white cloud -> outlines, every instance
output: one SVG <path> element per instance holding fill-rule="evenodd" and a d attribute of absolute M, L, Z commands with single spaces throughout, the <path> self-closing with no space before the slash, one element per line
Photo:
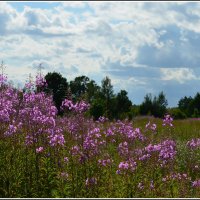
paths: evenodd
<path fill-rule="evenodd" d="M 83 8 L 85 6 L 85 2 L 81 1 L 65 1 L 60 3 L 65 7 L 78 8 Z"/>
<path fill-rule="evenodd" d="M 7 67 L 12 69 L 8 73 L 15 78 L 14 68 L 18 69 L 15 75 L 20 77 L 20 74 L 27 74 L 34 71 L 30 66 L 41 61 L 48 64 L 47 70 L 58 70 L 71 78 L 83 74 L 101 79 L 109 72 L 105 70 L 107 64 L 110 71 L 123 68 L 123 82 L 122 84 L 119 76 L 112 76 L 112 80 L 115 85 L 122 86 L 130 91 L 133 86 L 144 89 L 150 80 L 153 84 L 156 79 L 151 79 L 153 73 L 159 81 L 161 72 L 161 80 L 165 82 L 174 81 L 182 84 L 191 80 L 198 80 L 198 75 L 191 69 L 199 66 L 198 65 L 200 57 L 198 54 L 200 47 L 200 16 L 198 12 L 200 3 L 196 2 L 133 2 L 123 1 L 117 2 L 95 1 L 80 1 L 70 2 L 60 2 L 58 7 L 51 8 L 42 8 L 24 7 L 23 11 L 18 11 L 7 2 L 0 2 L 0 58 L 10 65 Z M 134 71 L 136 65 L 138 68 L 145 66 L 150 70 L 138 71 Z M 190 66 L 190 68 L 176 68 L 176 67 Z M 156 66 L 160 73 L 155 73 Z M 133 76 L 135 72 L 138 76 Z M 154 88 L 158 88 L 158 83 Z"/>
<path fill-rule="evenodd" d="M 177 68 L 179 69 L 175 68 L 171 69 L 172 68 L 162 68 L 160 69 L 162 74 L 161 80 L 169 81 L 170 80 L 175 80 L 179 82 L 179 83 L 183 83 L 190 80 L 195 80 L 200 79 L 200 77 L 197 77 L 194 73 L 192 69 L 186 68 Z"/>

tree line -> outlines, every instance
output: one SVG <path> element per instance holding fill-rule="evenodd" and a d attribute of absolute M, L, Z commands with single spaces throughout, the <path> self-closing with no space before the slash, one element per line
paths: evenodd
<path fill-rule="evenodd" d="M 113 87 L 111 83 L 111 79 L 109 77 L 105 77 L 101 82 L 101 86 L 97 85 L 95 81 L 86 76 L 78 76 L 73 80 L 69 82 L 60 73 L 54 72 L 53 73 L 49 72 L 45 77 L 47 83 L 47 87 L 43 88 L 44 92 L 48 93 L 53 95 L 53 99 L 60 115 L 62 115 L 62 111 L 60 108 L 62 101 L 66 98 L 70 99 L 74 102 L 81 101 L 79 100 L 84 100 L 90 103 L 90 109 L 88 114 L 94 117 L 94 119 L 98 119 L 101 116 L 105 116 L 110 119 L 120 119 L 124 118 L 128 116 L 132 106 L 132 102 L 128 99 L 127 92 L 128 91 L 122 90 L 116 94 L 114 92 Z"/>
<path fill-rule="evenodd" d="M 101 82 L 101 87 L 93 80 L 86 76 L 79 76 L 68 82 L 67 79 L 57 72 L 48 72 L 45 77 L 47 84 L 47 86 L 43 88 L 37 88 L 38 90 L 42 90 L 47 93 L 53 95 L 53 99 L 58 110 L 58 114 L 61 115 L 63 114 L 60 108 L 62 101 L 66 98 L 70 99 L 74 102 L 84 100 L 90 103 L 90 108 L 87 114 L 91 116 L 95 119 L 97 119 L 101 116 L 104 116 L 110 119 L 122 119 L 127 118 L 131 119 L 136 116 L 146 115 L 150 115 L 156 117 L 163 117 L 167 112 L 176 118 L 199 117 L 200 115 L 200 95 L 198 92 L 194 98 L 190 97 L 185 97 L 180 99 L 178 103 L 178 107 L 171 108 L 167 108 L 168 102 L 164 93 L 160 92 L 157 96 L 153 96 L 150 93 L 145 95 L 143 102 L 139 105 L 135 105 L 128 97 L 128 92 L 125 90 L 121 90 L 116 94 L 114 93 L 113 86 L 110 79 L 107 75 Z"/>

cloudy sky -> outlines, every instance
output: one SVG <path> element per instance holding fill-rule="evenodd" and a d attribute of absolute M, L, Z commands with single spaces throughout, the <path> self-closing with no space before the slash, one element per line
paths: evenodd
<path fill-rule="evenodd" d="M 79 75 L 85 75 L 94 80 L 100 85 L 102 80 L 106 75 L 111 78 L 116 93 L 123 88 L 128 91 L 128 95 L 134 104 L 139 104 L 143 101 L 145 94 L 150 93 L 157 96 L 160 91 L 165 92 L 169 106 L 176 106 L 180 98 L 184 96 L 194 96 L 200 89 L 200 2 L 121 2 L 117 1 L 107 2 L 100 1 L 80 2 L 58 2 L 48 1 L 46 2 L 0 2 L 0 59 L 6 63 L 6 73 L 11 81 L 22 83 L 27 80 L 30 73 L 35 76 L 38 64 L 42 62 L 43 68 L 43 74 L 54 71 L 59 72 L 69 81 Z"/>

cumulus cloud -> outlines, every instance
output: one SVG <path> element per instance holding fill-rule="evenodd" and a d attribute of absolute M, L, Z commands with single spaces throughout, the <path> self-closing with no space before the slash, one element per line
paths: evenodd
<path fill-rule="evenodd" d="M 162 73 L 162 75 L 161 80 L 165 80 L 169 81 L 170 80 L 175 80 L 179 82 L 179 83 L 183 83 L 190 80 L 195 80 L 200 79 L 200 77 L 197 77 L 194 73 L 192 69 L 186 68 L 178 68 L 180 69 L 174 68 L 173 69 L 167 68 L 162 68 L 160 69 Z"/>
<path fill-rule="evenodd" d="M 78 1 L 74 2 L 67 2 L 59 2 L 48 7 L 48 4 L 41 8 L 24 5 L 22 10 L 17 9 L 17 3 L 13 4 L 8 2 L 0 2 L 0 58 L 4 60 L 12 70 L 8 70 L 11 77 L 17 77 L 21 80 L 20 73 L 24 76 L 28 74 L 28 70 L 32 72 L 36 69 L 29 67 L 42 61 L 46 66 L 46 71 L 58 71 L 66 75 L 68 80 L 78 75 L 87 75 L 99 82 L 107 75 L 112 78 L 114 87 L 118 88 L 122 87 L 128 91 L 130 97 L 136 102 L 139 102 L 133 98 L 137 98 L 141 101 L 146 92 L 154 92 L 164 90 L 170 94 L 175 94 L 176 88 L 185 86 L 185 84 L 196 84 L 200 76 L 199 68 L 200 34 L 200 15 L 199 13 L 200 3 L 196 2 L 130 2 Z M 176 102 L 178 97 L 171 97 L 173 103 Z M 16 76 L 13 73 L 16 67 Z"/>

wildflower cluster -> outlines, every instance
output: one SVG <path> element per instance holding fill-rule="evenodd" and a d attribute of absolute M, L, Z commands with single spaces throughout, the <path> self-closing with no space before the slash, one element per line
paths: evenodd
<path fill-rule="evenodd" d="M 173 160 L 176 154 L 176 143 L 172 140 L 164 140 L 163 142 L 153 145 L 154 144 L 150 144 L 142 149 L 136 149 L 135 152 L 139 157 L 138 159 L 141 161 L 144 161 L 150 159 L 154 154 L 155 156 L 156 154 L 158 163 L 160 163 L 161 166 L 164 166 L 168 161 Z"/>
<path fill-rule="evenodd" d="M 196 188 L 200 187 L 200 179 L 198 180 L 196 180 L 192 182 L 192 187 L 198 187 Z"/>
<path fill-rule="evenodd" d="M 193 139 L 189 141 L 188 141 L 186 145 L 189 147 L 187 148 L 194 149 L 195 149 L 199 147 L 200 145 L 200 138 L 195 138 L 197 139 Z"/>
<path fill-rule="evenodd" d="M 89 104 L 83 101 L 78 102 L 74 104 L 71 100 L 66 99 L 62 102 L 62 106 L 61 107 L 63 110 L 66 109 L 77 112 L 78 113 L 82 113 L 88 110 L 90 106 Z"/>
<path fill-rule="evenodd" d="M 113 160 L 112 161 L 109 157 L 108 159 L 99 159 L 98 162 L 99 165 L 102 166 L 107 167 L 105 166 L 110 166 L 112 164 Z"/>
<path fill-rule="evenodd" d="M 120 164 L 118 166 L 118 170 L 115 172 L 118 174 L 127 174 L 128 172 L 132 172 L 130 173 L 134 172 L 137 166 L 137 164 L 134 160 L 130 158 L 131 159 L 129 159 L 125 161 L 120 162 Z"/>
<path fill-rule="evenodd" d="M 154 132 L 156 132 L 157 128 L 157 125 L 155 123 L 151 123 L 150 120 L 146 125 L 145 127 L 147 127 L 145 128 Z"/>
<path fill-rule="evenodd" d="M 163 122 L 163 126 L 171 126 L 172 127 L 173 126 L 172 121 L 173 123 L 173 118 L 168 114 L 164 116 Z"/>
<path fill-rule="evenodd" d="M 191 181 L 191 177 L 190 177 L 185 173 L 173 173 L 169 175 L 168 175 L 163 178 L 162 179 L 163 182 L 167 182 L 173 180 L 183 181 L 184 180 Z"/>

